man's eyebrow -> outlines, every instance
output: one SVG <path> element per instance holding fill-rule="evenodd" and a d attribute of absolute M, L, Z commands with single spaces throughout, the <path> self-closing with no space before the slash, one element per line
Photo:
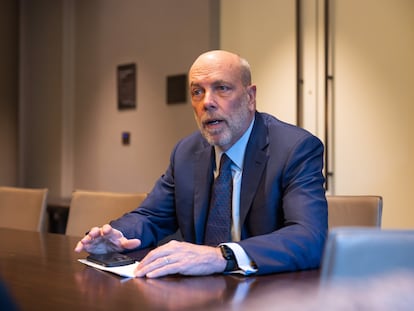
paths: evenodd
<path fill-rule="evenodd" d="M 230 83 L 225 81 L 225 80 L 219 79 L 221 80 L 217 80 L 212 83 L 214 85 L 228 84 Z"/>
<path fill-rule="evenodd" d="M 200 86 L 200 84 L 196 82 L 191 82 L 190 85 L 190 87 L 196 86 Z"/>
<path fill-rule="evenodd" d="M 230 82 L 220 79 L 218 80 L 216 80 L 211 83 L 211 85 L 215 86 L 225 84 L 231 84 Z M 202 83 L 196 82 L 190 82 L 190 87 L 201 87 Z"/>

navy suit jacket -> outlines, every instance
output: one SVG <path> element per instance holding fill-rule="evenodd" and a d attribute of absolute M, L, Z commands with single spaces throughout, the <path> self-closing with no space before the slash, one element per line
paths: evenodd
<path fill-rule="evenodd" d="M 320 140 L 305 130 L 283 122 L 267 114 L 256 112 L 254 125 L 246 148 L 241 186 L 240 211 L 240 223 L 242 228 L 240 245 L 257 265 L 259 274 L 315 268 L 319 266 L 327 232 L 327 206 L 324 187 L 323 164 L 323 146 Z M 123 232 L 127 238 L 141 238 L 143 248 L 156 245 L 161 239 L 179 229 L 184 241 L 203 245 L 205 227 L 208 211 L 210 191 L 213 178 L 214 150 L 200 133 L 196 132 L 177 143 L 171 155 L 169 167 L 156 183 L 153 189 L 141 206 L 110 224 Z"/>

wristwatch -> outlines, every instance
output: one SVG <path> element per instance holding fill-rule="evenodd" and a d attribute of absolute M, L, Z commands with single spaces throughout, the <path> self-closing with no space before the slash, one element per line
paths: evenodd
<path fill-rule="evenodd" d="M 227 263 L 224 272 L 227 272 L 236 270 L 238 266 L 237 263 L 236 257 L 235 257 L 234 253 L 231 248 L 225 245 L 221 245 L 219 246 L 223 257 L 226 261 Z"/>

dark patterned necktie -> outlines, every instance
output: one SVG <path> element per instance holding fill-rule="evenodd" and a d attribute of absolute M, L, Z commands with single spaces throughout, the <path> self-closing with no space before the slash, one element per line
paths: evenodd
<path fill-rule="evenodd" d="M 219 174 L 213 184 L 210 202 L 210 206 L 205 235 L 205 245 L 215 246 L 223 242 L 227 242 L 231 240 L 232 198 L 232 191 L 233 187 L 232 180 L 231 164 L 232 162 L 224 152 L 221 157 Z"/>

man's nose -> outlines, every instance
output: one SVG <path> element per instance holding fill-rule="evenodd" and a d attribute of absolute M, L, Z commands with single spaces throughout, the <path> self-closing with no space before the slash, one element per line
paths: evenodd
<path fill-rule="evenodd" d="M 206 91 L 203 100 L 203 105 L 205 110 L 212 110 L 217 108 L 216 98 L 215 97 L 212 91 Z"/>

